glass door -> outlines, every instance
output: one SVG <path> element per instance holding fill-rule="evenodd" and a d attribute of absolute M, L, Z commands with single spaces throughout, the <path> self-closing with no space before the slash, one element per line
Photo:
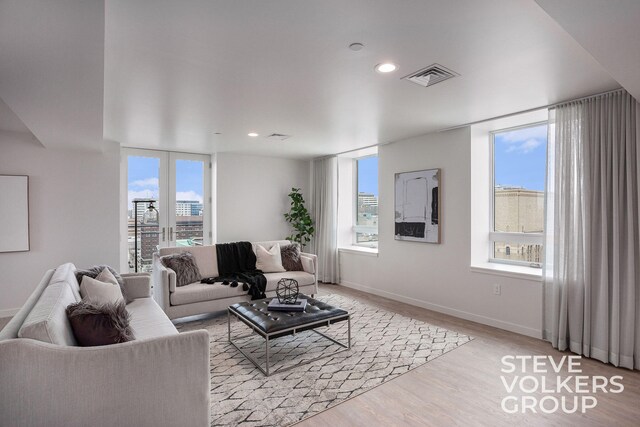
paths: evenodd
<path fill-rule="evenodd" d="M 193 246 L 210 244 L 212 239 L 211 159 L 210 155 L 199 155 L 149 150 L 123 149 L 125 163 L 126 201 L 126 240 L 124 244 L 124 251 L 122 271 L 137 272 L 147 272 L 152 270 L 153 255 L 160 247 L 183 246 Z M 153 215 L 155 209 L 157 215 Z"/>
<path fill-rule="evenodd" d="M 168 162 L 168 156 L 166 152 L 147 150 L 126 149 L 127 218 L 126 261 L 129 272 L 137 272 L 152 271 L 153 254 L 162 243 L 166 241 L 166 235 L 169 225 L 167 215 L 163 215 L 163 208 L 166 212 L 168 204 L 167 193 L 168 178 L 166 173 Z M 151 215 L 154 208 L 157 213 L 156 219 Z"/>
<path fill-rule="evenodd" d="M 211 158 L 207 155 L 199 155 L 180 153 L 169 153 L 170 181 L 169 206 L 176 206 L 168 212 L 169 216 L 169 246 L 198 246 L 211 243 Z"/>

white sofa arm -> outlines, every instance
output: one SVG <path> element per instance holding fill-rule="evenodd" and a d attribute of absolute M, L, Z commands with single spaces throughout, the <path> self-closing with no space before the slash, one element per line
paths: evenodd
<path fill-rule="evenodd" d="M 126 273 L 121 275 L 124 281 L 127 297 L 130 300 L 141 298 L 150 297 L 152 294 L 151 275 L 148 273 Z"/>
<path fill-rule="evenodd" d="M 28 339 L 13 339 L 0 342 L 0 424 L 8 423 L 12 425 L 101 426 L 109 427 L 122 425 L 141 426 L 181 425 L 188 426 L 209 426 L 210 411 L 209 334 L 201 330 L 156 338 L 100 347 L 64 347 Z"/>
<path fill-rule="evenodd" d="M 176 288 L 176 275 L 173 270 L 165 267 L 160 261 L 160 257 L 155 253 L 153 256 L 153 276 L 152 276 L 154 287 L 154 291 L 153 296 L 156 301 L 166 313 L 170 304 L 170 292 L 174 292 Z"/>
<path fill-rule="evenodd" d="M 305 272 L 316 275 L 317 273 L 317 255 L 308 253 L 301 252 L 300 255 L 301 259 L 303 259 L 303 262 L 302 262 Z M 310 263 L 305 261 L 304 259 L 311 261 Z"/>
<path fill-rule="evenodd" d="M 317 272 L 318 268 L 317 261 L 317 255 L 314 254 L 301 252 L 300 256 L 303 268 L 307 273 L 313 274 L 314 278 L 315 290 L 315 294 L 318 294 L 318 281 Z"/>

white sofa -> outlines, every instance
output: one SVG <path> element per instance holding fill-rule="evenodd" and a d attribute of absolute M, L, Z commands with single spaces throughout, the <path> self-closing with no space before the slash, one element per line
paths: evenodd
<path fill-rule="evenodd" d="M 160 426 L 165 425 L 208 426 L 210 422 L 209 334 L 205 330 L 179 333 L 162 310 L 151 297 L 150 275 L 146 274 L 124 274 L 125 290 L 131 301 L 127 305 L 135 340 L 114 345 L 95 347 L 77 347 L 64 308 L 80 299 L 79 288 L 75 275 L 75 265 L 68 263 L 48 272 L 22 308 L 0 333 L 0 426 Z M 32 324 L 34 320 L 45 328 L 48 342 L 18 336 L 23 323 Z"/>
<path fill-rule="evenodd" d="M 202 277 L 218 277 L 218 271 L 216 251 L 215 245 L 161 248 L 158 254 L 154 254 L 153 271 L 153 280 L 156 288 L 153 296 L 171 320 L 172 319 L 224 310 L 230 305 L 235 303 L 249 300 L 250 296 L 243 290 L 241 286 L 233 287 L 219 283 L 211 284 L 204 284 L 197 282 L 181 287 L 176 287 L 176 275 L 174 271 L 164 266 L 160 261 L 160 257 L 171 254 L 185 252 L 191 252 L 195 259 Z M 306 253 L 302 253 L 304 271 L 290 271 L 279 273 L 266 273 L 267 282 L 266 294 L 269 298 L 275 296 L 275 292 L 278 281 L 283 278 L 291 278 L 298 281 L 300 294 L 313 295 L 318 294 L 317 277 L 317 255 Z M 286 240 L 255 242 L 270 250 L 274 244 L 287 245 L 292 242 Z"/>

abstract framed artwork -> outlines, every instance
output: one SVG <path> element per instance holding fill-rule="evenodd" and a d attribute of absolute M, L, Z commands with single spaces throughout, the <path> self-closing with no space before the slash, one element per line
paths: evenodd
<path fill-rule="evenodd" d="M 439 168 L 418 171 L 395 173 L 395 239 L 399 240 L 429 243 L 440 243 L 440 214 L 441 172 Z"/>
<path fill-rule="evenodd" d="M 28 176 L 5 175 L 0 175 L 0 220 L 0 252 L 18 252 L 30 250 L 29 239 L 29 180 Z"/>

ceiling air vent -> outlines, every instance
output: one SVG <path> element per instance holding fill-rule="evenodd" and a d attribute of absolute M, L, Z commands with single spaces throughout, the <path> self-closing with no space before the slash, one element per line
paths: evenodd
<path fill-rule="evenodd" d="M 266 138 L 269 140 L 274 141 L 283 141 L 290 138 L 291 136 L 292 135 L 288 135 L 276 133 L 272 133 L 272 134 L 267 136 Z"/>
<path fill-rule="evenodd" d="M 428 87 L 459 75 L 456 73 L 438 64 L 434 64 L 402 78 L 403 79 L 424 87 Z"/>

